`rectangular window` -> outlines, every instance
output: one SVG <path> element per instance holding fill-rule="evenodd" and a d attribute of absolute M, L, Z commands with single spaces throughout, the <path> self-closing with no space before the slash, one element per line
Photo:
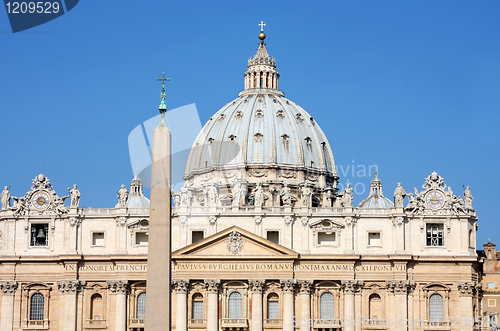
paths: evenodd
<path fill-rule="evenodd" d="M 489 289 L 489 288 L 496 289 L 497 287 L 497 283 L 495 282 L 487 282 L 486 284 L 486 288 Z"/>
<path fill-rule="evenodd" d="M 279 319 L 279 302 L 277 301 L 268 301 L 268 319 Z"/>
<path fill-rule="evenodd" d="M 496 307 L 496 299 L 488 299 L 488 307 Z"/>
<path fill-rule="evenodd" d="M 275 243 L 279 244 L 279 231 L 267 231 L 267 239 Z"/>
<path fill-rule="evenodd" d="M 369 233 L 368 234 L 368 245 L 371 246 L 376 246 L 380 247 L 381 245 L 381 233 L 379 232 L 371 232 Z"/>
<path fill-rule="evenodd" d="M 203 301 L 193 301 L 193 315 L 192 313 L 193 319 L 203 319 Z"/>
<path fill-rule="evenodd" d="M 149 245 L 148 244 L 148 234 L 145 232 L 136 232 L 135 236 L 136 240 L 136 245 L 145 246 Z"/>
<path fill-rule="evenodd" d="M 334 245 L 336 240 L 336 233 L 334 232 L 318 232 L 318 244 L 321 245 Z"/>
<path fill-rule="evenodd" d="M 42 224 L 31 224 L 31 238 L 30 245 L 33 247 L 39 247 L 48 246 L 48 225 L 49 224 L 46 223 Z"/>
<path fill-rule="evenodd" d="M 93 232 L 92 235 L 92 246 L 99 246 L 104 247 L 105 245 L 105 236 L 104 232 Z"/>
<path fill-rule="evenodd" d="M 443 224 L 427 224 L 426 231 L 426 245 L 429 246 L 436 246 L 434 247 L 444 246 L 444 237 Z"/>
<path fill-rule="evenodd" d="M 192 243 L 195 243 L 204 239 L 204 231 L 192 231 Z"/>

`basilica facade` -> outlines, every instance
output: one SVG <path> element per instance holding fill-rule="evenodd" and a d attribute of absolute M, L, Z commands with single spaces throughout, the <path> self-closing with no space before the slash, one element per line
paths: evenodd
<path fill-rule="evenodd" d="M 475 317 L 480 313 L 479 289 L 481 260 L 476 253 L 476 213 L 469 188 L 458 197 L 436 171 L 424 178 L 422 187 L 409 194 L 400 184 L 390 186 L 391 198 L 385 198 L 381 181 L 375 173 L 368 197 L 354 207 L 352 186 L 340 192 L 334 156 L 327 138 L 312 116 L 280 91 L 276 60 L 268 55 L 262 31 L 256 55 L 249 60 L 242 93 L 211 117 L 197 137 L 187 161 L 184 186 L 173 197 L 172 220 L 172 326 L 176 331 L 263 330 L 305 331 L 418 330 L 479 330 Z M 8 186 L 3 190 L 0 217 L 0 248 L 1 330 L 140 330 L 144 328 L 149 218 L 149 200 L 143 195 L 141 179 L 136 176 L 128 190 L 122 185 L 116 207 L 105 209 L 79 208 L 79 188 L 68 189 L 68 196 L 59 196 L 45 176 L 38 175 L 24 197 L 11 197 Z"/>

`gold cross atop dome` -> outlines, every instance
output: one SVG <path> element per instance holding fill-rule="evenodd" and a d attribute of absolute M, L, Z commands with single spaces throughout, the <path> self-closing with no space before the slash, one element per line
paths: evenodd
<path fill-rule="evenodd" d="M 265 26 L 267 25 L 265 24 L 262 20 L 260 24 L 257 24 L 261 27 L 261 31 L 259 35 L 259 38 L 262 42 L 266 37 L 266 36 L 264 32 L 263 33 L 264 27 Z"/>

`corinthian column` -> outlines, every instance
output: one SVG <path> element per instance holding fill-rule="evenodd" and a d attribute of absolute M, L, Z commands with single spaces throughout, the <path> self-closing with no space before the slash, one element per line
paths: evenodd
<path fill-rule="evenodd" d="M 112 281 L 107 281 L 108 287 L 111 293 L 111 294 L 115 296 L 115 331 L 126 331 L 126 296 L 128 288 L 128 280 L 114 280 Z"/>
<path fill-rule="evenodd" d="M 310 292 L 313 281 L 311 280 L 299 280 L 298 282 L 300 289 L 299 293 L 300 301 L 300 313 L 299 320 L 303 320 L 307 323 L 300 323 L 300 331 L 310 331 L 310 325 L 309 321 L 311 318 L 310 310 L 311 312 L 310 301 Z"/>
<path fill-rule="evenodd" d="M 477 284 L 474 282 L 458 282 L 457 286 L 460 296 L 460 308 L 461 316 L 465 316 L 467 318 L 474 315 L 473 308 L 473 297 L 476 292 L 476 288 Z M 462 325 L 460 329 L 466 331 L 474 330 L 471 326 L 466 325 Z"/>
<path fill-rule="evenodd" d="M 280 282 L 282 287 L 283 295 L 283 331 L 293 331 L 294 327 L 293 328 L 294 306 L 294 286 L 296 283 L 296 279 L 281 279 Z"/>
<path fill-rule="evenodd" d="M 204 281 L 207 288 L 207 331 L 218 331 L 218 292 L 220 283 L 220 279 L 206 279 Z"/>
<path fill-rule="evenodd" d="M 341 282 L 342 288 L 344 292 L 344 331 L 354 331 L 355 329 L 356 316 L 355 315 L 355 304 L 354 295 L 364 283 L 362 281 L 354 280 L 342 280 Z"/>
<path fill-rule="evenodd" d="M 177 280 L 173 280 L 172 283 L 176 291 L 177 296 L 176 309 L 176 314 L 175 327 L 176 331 L 187 331 L 187 294 L 189 283 L 189 279 L 179 279 Z"/>
<path fill-rule="evenodd" d="M 76 323 L 77 305 L 77 295 L 81 288 L 81 286 L 85 283 L 78 280 L 63 280 L 58 282 L 58 286 L 59 292 L 62 297 L 63 301 L 63 305 L 61 308 L 61 319 L 63 322 L 62 331 L 75 331 L 77 327 Z"/>
<path fill-rule="evenodd" d="M 252 294 L 252 318 L 251 331 L 262 331 L 263 327 L 263 308 L 262 289 L 265 282 L 264 280 L 250 279 L 249 283 Z"/>
<path fill-rule="evenodd" d="M 13 331 L 13 326 L 14 304 L 15 294 L 18 284 L 16 281 L 0 281 L 0 289 L 3 295 L 2 300 L 1 320 L 0 325 L 1 330 L 9 331 Z"/>
<path fill-rule="evenodd" d="M 404 324 L 400 325 L 399 321 L 406 320 L 408 317 L 407 310 L 408 312 L 407 303 L 407 294 L 415 287 L 415 283 L 408 280 L 393 280 L 389 281 L 385 281 L 390 292 L 394 294 L 395 298 L 394 305 L 395 303 L 395 331 L 405 331 L 408 329 Z"/>

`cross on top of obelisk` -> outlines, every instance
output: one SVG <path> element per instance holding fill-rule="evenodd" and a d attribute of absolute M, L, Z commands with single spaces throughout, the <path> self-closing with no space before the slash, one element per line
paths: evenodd
<path fill-rule="evenodd" d="M 165 89 L 165 81 L 169 81 L 172 79 L 168 78 L 165 78 L 165 74 L 163 71 L 163 75 L 162 78 L 156 79 L 158 81 L 162 81 L 162 84 L 161 103 L 159 107 L 159 112 L 161 113 L 162 117 L 163 118 L 167 110 L 165 100 L 166 96 Z"/>
<path fill-rule="evenodd" d="M 257 24 L 261 27 L 261 31 L 262 33 L 265 25 L 266 27 L 266 25 L 262 20 L 260 24 Z"/>

